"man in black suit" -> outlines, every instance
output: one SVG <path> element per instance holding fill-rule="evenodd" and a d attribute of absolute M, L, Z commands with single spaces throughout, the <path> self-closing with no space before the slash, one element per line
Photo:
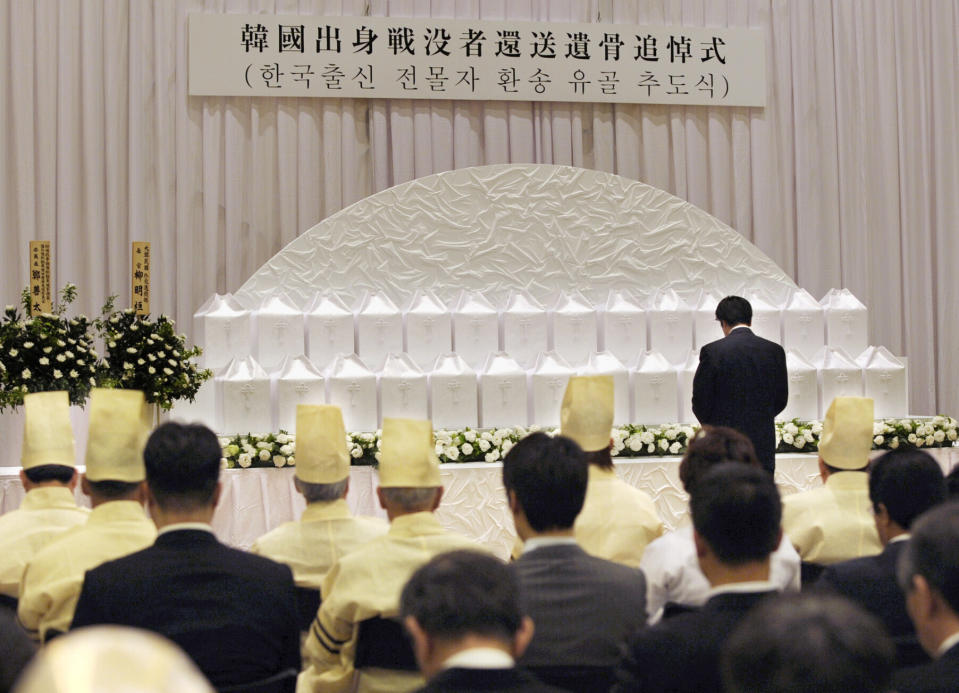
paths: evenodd
<path fill-rule="evenodd" d="M 153 546 L 87 571 L 72 625 L 120 624 L 158 632 L 178 644 L 217 688 L 286 676 L 291 691 L 300 662 L 295 590 L 291 570 L 284 565 L 225 546 L 217 541 L 209 525 L 222 488 L 218 480 L 221 452 L 217 437 L 203 425 L 167 423 L 154 430 L 144 449 L 149 510 L 160 532 Z"/>
<path fill-rule="evenodd" d="M 910 525 L 924 512 L 945 500 L 946 490 L 941 467 L 926 451 L 901 448 L 889 452 L 872 462 L 869 474 L 869 494 L 878 533 L 884 548 L 880 554 L 837 563 L 827 567 L 817 583 L 817 587 L 834 591 L 858 603 L 881 619 L 896 645 L 899 666 L 909 666 L 928 661 L 916 637 L 915 629 L 907 614 L 904 596 L 897 583 L 896 572 L 897 561 L 909 538 Z"/>
<path fill-rule="evenodd" d="M 517 693 L 552 693 L 560 690 L 541 683 L 524 670 L 515 667 L 515 659 L 523 653 L 533 634 L 533 622 L 522 612 L 519 585 L 513 572 L 497 558 L 475 551 L 459 550 L 440 554 L 416 571 L 404 587 L 400 599 L 400 615 L 413 641 L 415 654 L 421 670 L 429 682 L 421 691 L 427 693 L 474 691 L 493 691 Z"/>
<path fill-rule="evenodd" d="M 701 424 L 732 427 L 751 439 L 760 463 L 772 474 L 775 469 L 775 434 L 774 419 L 786 406 L 788 399 L 788 381 L 784 349 L 780 345 L 757 336 L 749 329 L 752 319 L 752 308 L 747 300 L 738 296 L 727 296 L 718 303 L 715 314 L 725 337 L 701 347 L 699 363 L 693 382 L 692 404 L 693 412 Z"/>
<path fill-rule="evenodd" d="M 907 610 L 914 623 L 921 644 L 935 661 L 897 672 L 893 680 L 893 688 L 900 693 L 922 693 L 953 692 L 959 689 L 959 502 L 951 501 L 928 511 L 914 524 L 911 538 L 903 550 L 898 567 L 899 582 L 906 595 Z"/>
<path fill-rule="evenodd" d="M 645 580 L 641 571 L 589 555 L 575 542 L 573 525 L 583 505 L 588 481 L 588 462 L 580 447 L 569 438 L 533 433 L 510 449 L 503 462 L 503 482 L 518 535 L 524 540 L 523 555 L 512 565 L 523 592 L 528 612 L 535 625 L 535 635 L 519 663 L 545 682 L 568 690 L 596 692 L 607 690 L 612 681 L 613 671 L 628 637 L 645 624 Z"/>
<path fill-rule="evenodd" d="M 614 691 L 623 693 L 637 691 L 701 692 L 722 690 L 719 660 L 721 647 L 733 629 L 748 612 L 765 598 L 775 594 L 778 588 L 769 581 L 770 556 L 781 540 L 781 504 L 779 494 L 770 474 L 763 470 L 738 463 L 722 463 L 707 472 L 690 489 L 690 505 L 698 563 L 712 586 L 710 596 L 700 610 L 677 615 L 636 633 L 620 666 Z"/>

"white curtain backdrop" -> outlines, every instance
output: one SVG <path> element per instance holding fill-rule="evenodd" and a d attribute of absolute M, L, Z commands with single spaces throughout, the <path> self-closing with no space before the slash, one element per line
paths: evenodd
<path fill-rule="evenodd" d="M 473 165 L 516 162 L 567 164 L 609 171 L 655 185 L 702 207 L 745 235 L 817 298 L 831 287 L 848 287 L 871 308 L 870 341 L 909 357 L 913 412 L 959 414 L 959 326 L 954 305 L 959 292 L 959 71 L 958 0 L 282 0 L 5 0 L 0 3 L 0 206 L 3 298 L 12 304 L 27 281 L 26 249 L 29 239 L 53 240 L 56 283 L 77 282 L 82 310 L 93 313 L 110 292 L 129 300 L 129 244 L 133 239 L 153 242 L 152 308 L 173 315 L 188 332 L 192 313 L 213 291 L 232 291 L 285 243 L 323 218 L 374 192 L 431 173 Z M 765 109 L 590 104 L 187 97 L 187 14 L 191 12 L 246 12 L 408 16 L 759 27 L 766 32 L 768 96 Z"/>

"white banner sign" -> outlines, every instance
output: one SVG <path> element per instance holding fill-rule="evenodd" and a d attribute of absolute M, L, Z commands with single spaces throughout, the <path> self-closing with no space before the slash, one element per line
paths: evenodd
<path fill-rule="evenodd" d="M 761 30 L 749 29 L 485 21 L 370 17 L 290 16 L 226 14 L 189 14 L 189 94 L 216 96 L 281 96 L 644 103 L 764 107 L 766 90 L 764 39 Z"/>

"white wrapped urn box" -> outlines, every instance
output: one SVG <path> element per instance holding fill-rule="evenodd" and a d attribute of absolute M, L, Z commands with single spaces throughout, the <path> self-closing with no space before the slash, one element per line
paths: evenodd
<path fill-rule="evenodd" d="M 723 338 L 724 336 L 719 322 L 715 316 L 716 307 L 723 296 L 717 292 L 710 292 L 702 291 L 693 313 L 694 317 L 694 347 L 697 351 L 704 345 Z"/>
<path fill-rule="evenodd" d="M 277 429 L 294 433 L 296 425 L 296 409 L 298 404 L 322 404 L 326 402 L 325 381 L 321 372 L 304 355 L 292 358 L 287 358 L 276 372 L 274 378 L 275 399 L 277 404 Z"/>
<path fill-rule="evenodd" d="M 600 327 L 603 349 L 611 353 L 624 363 L 633 359 L 637 353 L 646 351 L 646 315 L 640 304 L 625 292 L 616 290 L 610 292 L 604 309 L 600 316 Z"/>
<path fill-rule="evenodd" d="M 816 364 L 819 371 L 820 391 L 820 412 L 824 415 L 833 399 L 838 396 L 863 396 L 863 382 L 862 369 L 844 350 L 828 346 L 817 356 Z"/>
<path fill-rule="evenodd" d="M 326 373 L 329 403 L 341 407 L 345 427 L 348 432 L 369 432 L 377 430 L 377 389 L 376 376 L 356 354 L 342 355 L 336 357 Z"/>
<path fill-rule="evenodd" d="M 256 336 L 254 357 L 267 371 L 276 368 L 288 357 L 295 357 L 305 354 L 305 329 L 303 312 L 286 297 L 277 295 L 265 299 L 253 316 L 254 331 Z"/>
<path fill-rule="evenodd" d="M 686 358 L 678 368 L 678 374 L 680 383 L 679 392 L 679 422 L 685 424 L 694 424 L 698 421 L 692 409 L 692 394 L 694 377 L 699 364 L 698 353 L 689 350 Z"/>
<path fill-rule="evenodd" d="M 275 430 L 272 413 L 270 378 L 254 357 L 235 358 L 216 376 L 218 409 L 221 413 L 219 431 L 225 434 L 268 433 Z"/>
<path fill-rule="evenodd" d="M 187 423 L 199 422 L 205 425 L 212 430 L 218 432 L 222 431 L 220 419 L 217 415 L 216 394 L 217 384 L 215 379 L 210 379 L 202 383 L 193 401 L 183 400 L 176 401 L 171 412 L 172 419 Z"/>
<path fill-rule="evenodd" d="M 366 295 L 356 315 L 356 339 L 357 354 L 369 368 L 379 368 L 388 353 L 398 353 L 403 351 L 403 337 L 402 314 L 389 297 L 379 292 L 373 292 Z"/>
<path fill-rule="evenodd" d="M 807 421 L 820 419 L 819 406 L 819 388 L 817 368 L 798 351 L 790 348 L 786 354 L 786 363 L 788 379 L 788 398 L 786 408 L 777 416 L 777 420 L 790 420 L 796 418 Z"/>
<path fill-rule="evenodd" d="M 453 353 L 440 357 L 437 361 L 429 377 L 430 396 L 432 408 L 432 421 L 435 429 L 463 428 L 467 426 L 474 427 L 478 426 L 478 397 L 476 373 L 460 355 Z"/>
<path fill-rule="evenodd" d="M 574 365 L 584 363 L 590 354 L 598 351 L 598 327 L 595 307 L 578 292 L 568 293 L 564 292 L 557 301 L 549 314 L 549 329 L 551 340 L 550 348 Z"/>
<path fill-rule="evenodd" d="M 229 294 L 222 295 L 216 294 L 202 305 L 194 315 L 195 343 L 204 348 L 200 360 L 203 367 L 214 369 L 223 368 L 234 358 L 246 358 L 252 354 L 252 322 L 250 312 Z"/>
<path fill-rule="evenodd" d="M 404 325 L 405 331 L 405 351 L 416 365 L 423 370 L 431 368 L 437 357 L 450 352 L 452 345 L 452 325 L 450 312 L 447 306 L 432 293 L 418 290 L 414 295 L 405 313 Z"/>
<path fill-rule="evenodd" d="M 524 292 L 512 292 L 502 313 L 503 349 L 525 368 L 529 368 L 534 365 L 540 353 L 545 352 L 548 344 L 547 313 L 541 304 Z"/>
<path fill-rule="evenodd" d="M 308 343 L 308 354 L 312 363 L 319 368 L 324 369 L 329 366 L 338 354 L 349 354 L 355 352 L 354 315 L 335 295 L 316 295 L 306 310 L 306 319 Z"/>
<path fill-rule="evenodd" d="M 648 349 L 658 351 L 672 364 L 677 365 L 683 362 L 692 347 L 692 313 L 689 307 L 672 288 L 657 293 L 649 302 L 646 316 L 649 334 Z"/>
<path fill-rule="evenodd" d="M 820 302 L 823 307 L 826 327 L 826 342 L 828 346 L 842 349 L 848 354 L 858 355 L 868 347 L 868 315 L 866 307 L 847 289 L 831 289 Z"/>
<path fill-rule="evenodd" d="M 491 354 L 479 378 L 479 402 L 480 410 L 479 425 L 484 428 L 527 426 L 527 379 L 526 372 L 514 359 L 504 352 Z"/>
<path fill-rule="evenodd" d="M 484 365 L 489 354 L 499 351 L 499 318 L 497 310 L 483 295 L 476 292 L 463 292 L 453 312 L 453 339 L 455 352 L 475 371 Z"/>
<path fill-rule="evenodd" d="M 774 342 L 778 344 L 782 343 L 781 321 L 782 315 L 780 307 L 769 300 L 762 293 L 754 292 L 748 297 L 753 311 L 751 329 L 755 335 Z"/>
<path fill-rule="evenodd" d="M 618 425 L 631 423 L 629 379 L 629 372 L 625 365 L 610 352 L 605 351 L 591 354 L 580 370 L 581 375 L 612 375 L 614 383 L 614 424 Z"/>
<path fill-rule="evenodd" d="M 908 415 L 907 377 L 905 365 L 884 347 L 870 346 L 860 354 L 856 361 L 863 370 L 864 396 L 873 398 L 876 418 L 904 417 Z"/>
<path fill-rule="evenodd" d="M 797 289 L 791 295 L 783 311 L 783 345 L 785 349 L 798 351 L 806 361 L 813 361 L 825 345 L 825 319 L 823 309 L 819 302 L 805 290 Z"/>
<path fill-rule="evenodd" d="M 400 418 L 429 419 L 427 376 L 417 365 L 409 354 L 389 354 L 379 375 L 380 421 L 386 418 Z"/>
<path fill-rule="evenodd" d="M 655 424 L 675 421 L 678 414 L 679 390 L 679 377 L 676 368 L 670 364 L 666 358 L 657 352 L 650 351 L 640 354 L 630 374 L 633 399 L 633 408 L 632 423 Z"/>
<path fill-rule="evenodd" d="M 530 378 L 531 385 L 530 400 L 531 408 L 530 417 L 530 423 L 540 426 L 560 426 L 561 405 L 570 376 L 575 375 L 575 371 L 567 361 L 553 351 L 541 353 L 537 360 Z"/>

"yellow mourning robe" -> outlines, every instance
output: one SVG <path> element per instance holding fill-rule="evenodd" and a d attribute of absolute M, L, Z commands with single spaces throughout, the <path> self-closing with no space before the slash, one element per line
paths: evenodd
<path fill-rule="evenodd" d="M 583 507 L 575 522 L 574 532 L 577 542 L 586 551 L 595 556 L 633 567 L 639 567 L 645 546 L 663 534 L 663 524 L 658 515 L 653 501 L 647 494 L 618 478 L 614 470 L 603 469 L 590 464 L 588 485 Z"/>
<path fill-rule="evenodd" d="M 868 474 L 864 472 L 833 472 L 822 487 L 783 497 L 783 530 L 795 547 L 802 561 L 825 565 L 860 557 L 878 554 L 882 549 L 872 513 L 868 490 Z"/>
<path fill-rule="evenodd" d="M 326 574 L 337 560 L 373 539 L 386 533 L 389 527 L 385 521 L 378 518 L 352 516 L 345 499 L 339 499 L 331 502 L 319 502 L 308 504 L 299 521 L 285 523 L 256 540 L 251 548 L 252 552 L 285 564 L 292 569 L 296 586 L 319 589 Z"/>
<path fill-rule="evenodd" d="M 140 550 L 152 544 L 156 536 L 156 528 L 139 503 L 131 500 L 104 502 L 92 510 L 86 523 L 68 530 L 51 542 L 29 562 L 23 575 L 18 612 L 19 620 L 34 638 L 45 640 L 48 630 L 67 632 L 71 623 L 86 571 L 108 561 Z"/>
<path fill-rule="evenodd" d="M 19 596 L 20 583 L 24 569 L 33 556 L 64 531 L 86 522 L 89 515 L 89 509 L 78 507 L 71 489 L 61 486 L 37 487 L 27 492 L 19 508 L 0 517 L 0 593 L 15 599 Z"/>
<path fill-rule="evenodd" d="M 332 693 L 356 690 L 360 693 L 402 693 L 415 690 L 424 685 L 423 677 L 409 672 L 381 669 L 366 669 L 356 673 L 353 666 L 357 643 L 359 622 L 375 617 L 393 618 L 397 616 L 401 590 L 413 572 L 437 554 L 460 549 L 483 550 L 480 546 L 466 538 L 446 531 L 431 512 L 419 512 L 394 518 L 386 534 L 375 539 L 339 560 L 327 574 L 321 589 L 322 602 L 305 644 L 304 670 L 298 678 L 297 693 Z M 354 676 L 358 679 L 354 689 Z"/>

